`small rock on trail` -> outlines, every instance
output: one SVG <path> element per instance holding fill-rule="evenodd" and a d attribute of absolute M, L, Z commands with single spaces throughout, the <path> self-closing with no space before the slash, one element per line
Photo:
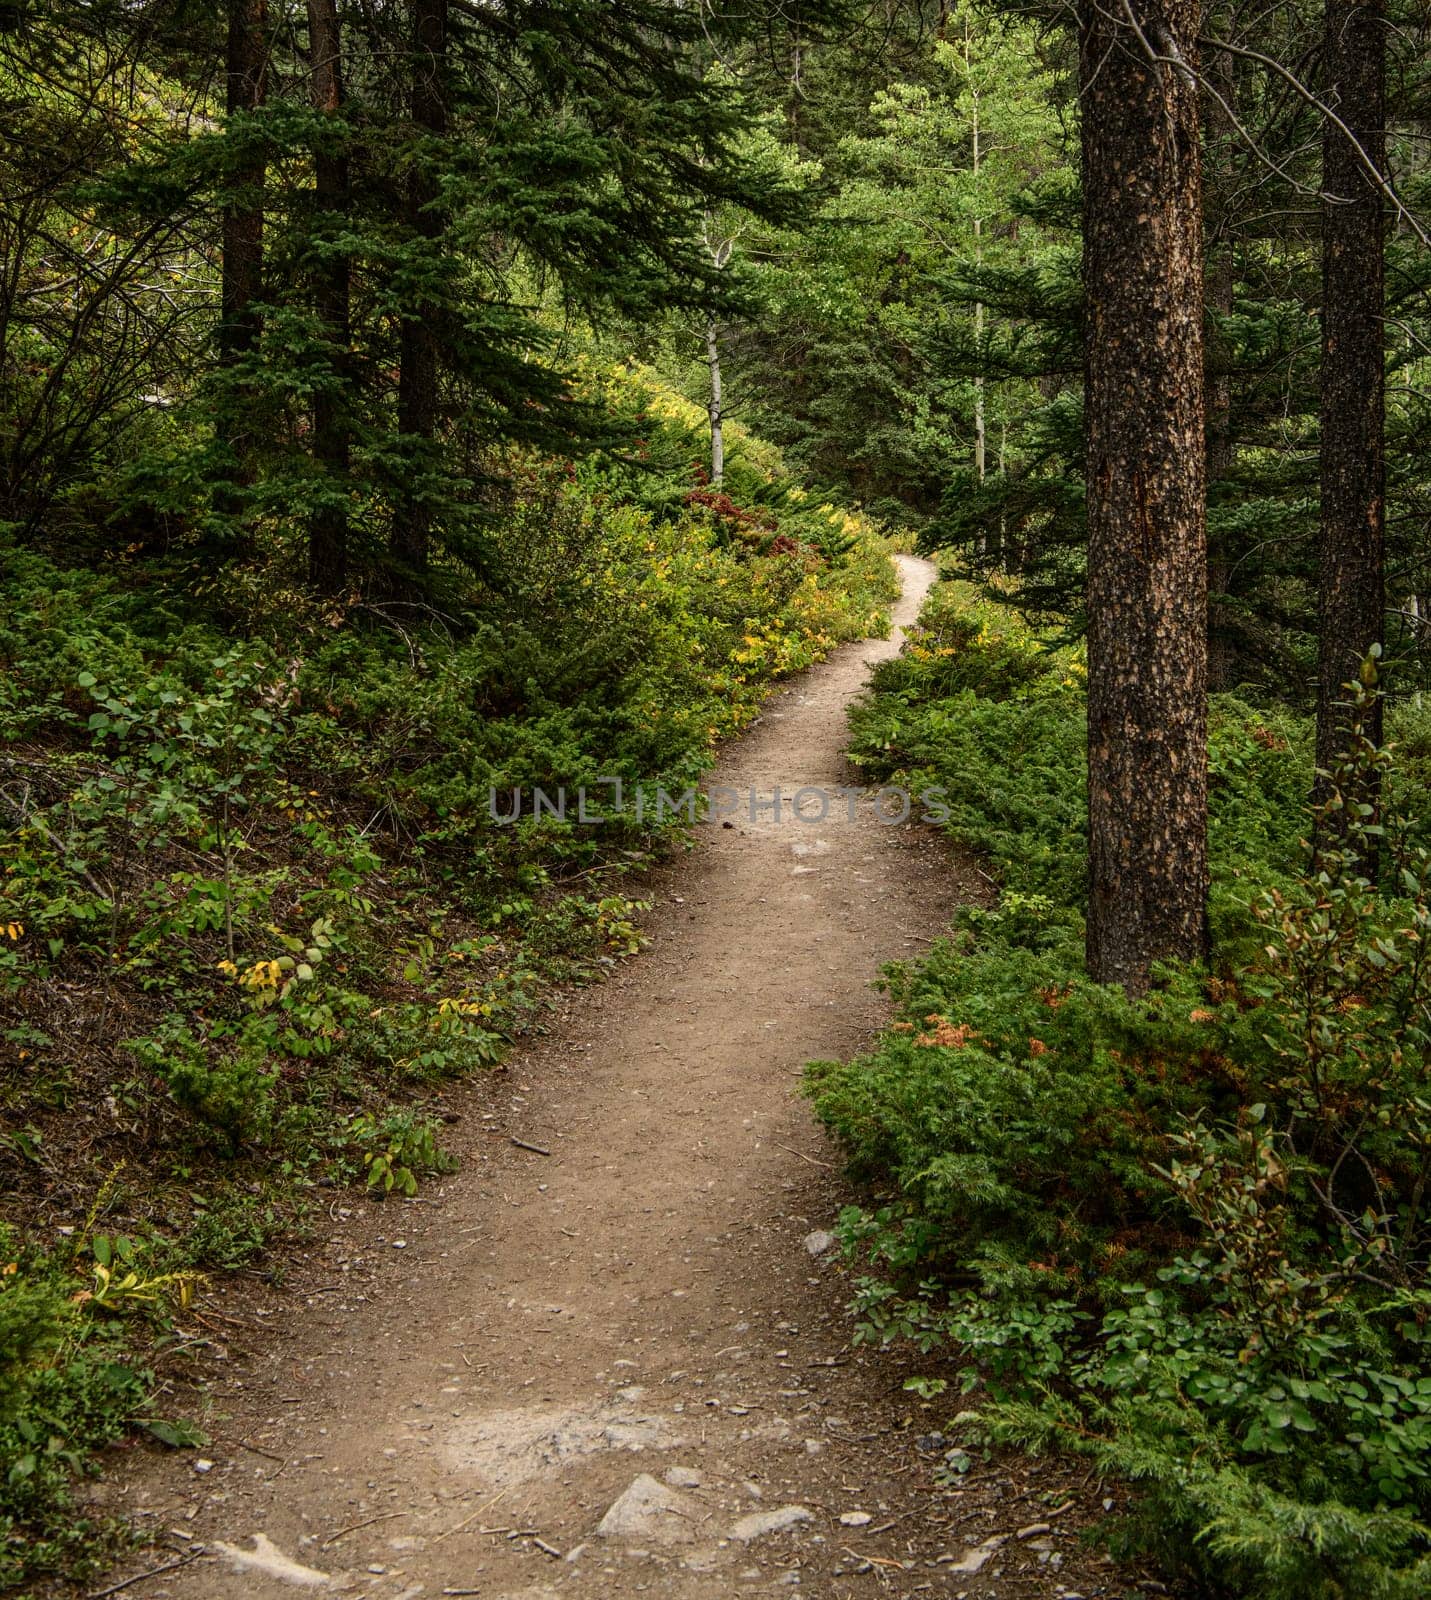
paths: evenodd
<path fill-rule="evenodd" d="M 692 1522 L 696 1508 L 675 1491 L 665 1486 L 647 1473 L 636 1476 L 598 1523 L 596 1533 L 603 1538 L 623 1540 L 630 1542 L 688 1543 L 693 1541 Z"/>
<path fill-rule="evenodd" d="M 304 1565 L 288 1557 L 263 1533 L 253 1534 L 253 1548 L 248 1550 L 217 1540 L 213 1548 L 227 1566 L 238 1572 L 265 1577 L 293 1587 L 313 1589 L 329 1587 L 332 1581 L 330 1574 Z"/>
<path fill-rule="evenodd" d="M 781 1532 L 812 1519 L 812 1513 L 806 1506 L 790 1504 L 766 1512 L 754 1513 L 739 1519 L 732 1525 L 730 1531 L 731 1537 L 742 1542 L 748 1542 L 777 1532 Z"/>

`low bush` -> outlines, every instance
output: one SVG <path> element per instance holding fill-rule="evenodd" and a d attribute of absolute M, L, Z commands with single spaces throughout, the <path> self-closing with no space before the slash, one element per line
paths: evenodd
<path fill-rule="evenodd" d="M 945 585 L 901 663 L 886 670 L 855 721 L 855 754 L 874 777 L 943 784 L 953 796 L 950 827 L 994 867 L 1002 889 L 995 909 L 972 909 L 926 959 L 889 974 L 899 1016 L 870 1057 L 811 1066 L 807 1083 L 819 1114 L 847 1149 L 872 1198 L 843 1219 L 847 1252 L 864 1265 L 857 1298 L 863 1340 L 912 1340 L 937 1363 L 920 1388 L 964 1393 L 947 1470 L 968 1470 L 980 1446 L 1005 1441 L 1077 1452 L 1140 1486 L 1137 1514 L 1120 1535 L 1216 1593 L 1244 1597 L 1419 1596 L 1431 1580 L 1431 1373 L 1428 1369 L 1431 973 L 1424 954 L 1431 924 L 1422 765 L 1361 743 L 1339 787 L 1353 793 L 1367 767 L 1383 770 L 1387 816 L 1309 811 L 1309 732 L 1293 717 L 1228 698 L 1214 702 L 1211 741 L 1214 959 L 1208 969 L 1168 968 L 1143 1000 L 1089 983 L 1082 969 L 1084 818 L 1081 677 L 1074 653 L 1041 642 Z M 1423 718 L 1413 710 L 1390 719 L 1420 739 Z"/>
<path fill-rule="evenodd" d="M 314 1185 L 345 1182 L 395 1204 L 452 1165 L 440 1142 L 442 1086 L 493 1067 L 537 1015 L 553 982 L 589 979 L 640 949 L 642 903 L 628 875 L 681 838 L 687 823 L 653 802 L 697 782 L 719 740 L 750 722 L 774 677 L 808 666 L 840 641 L 877 631 L 897 585 L 882 537 L 865 519 L 806 501 L 758 440 L 736 449 L 726 496 L 761 513 L 735 521 L 700 497 L 697 436 L 678 414 L 662 424 L 670 471 L 515 459 L 505 464 L 514 491 L 485 510 L 483 549 L 437 566 L 424 601 L 355 593 L 324 603 L 291 587 L 293 529 L 279 516 L 257 528 L 252 558 L 210 570 L 207 558 L 137 553 L 95 571 L 0 542 L 0 1154 L 0 1212 L 17 1230 L 0 1272 L 0 1365 L 13 1392 L 34 1396 L 0 1422 L 1 1580 L 71 1562 L 86 1546 L 63 1483 L 94 1449 L 127 1429 L 144 1408 L 143 1350 L 155 1301 L 143 1283 L 248 1263 L 303 1225 Z M 94 1194 L 121 1161 L 126 1175 L 104 1202 L 113 1237 L 146 1242 L 124 1271 L 86 1257 L 84 1272 L 35 1225 L 35 1193 Z M 532 814 L 535 788 L 572 798 L 566 813 Z M 578 787 L 589 789 L 600 826 L 574 815 Z M 498 823 L 516 790 L 521 820 Z M 105 1374 L 130 1373 L 106 1401 Z"/>
<path fill-rule="evenodd" d="M 196 1281 L 192 1272 L 151 1267 L 145 1257 L 154 1253 L 145 1243 L 99 1232 L 94 1225 L 108 1198 L 103 1190 L 84 1228 L 59 1247 L 46 1251 L 20 1240 L 13 1229 L 0 1226 L 0 1586 L 55 1572 L 78 1580 L 98 1572 L 127 1532 L 116 1520 L 93 1517 L 75 1504 L 74 1478 L 92 1469 L 96 1453 L 140 1427 L 169 1445 L 203 1442 L 193 1425 L 153 1416 L 152 1375 L 129 1354 L 125 1313 L 136 1313 L 159 1328 L 191 1300 Z"/>

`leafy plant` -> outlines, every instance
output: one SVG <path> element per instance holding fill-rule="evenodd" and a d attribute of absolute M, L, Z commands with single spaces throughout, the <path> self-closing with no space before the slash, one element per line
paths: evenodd
<path fill-rule="evenodd" d="M 381 1119 L 363 1112 L 349 1122 L 348 1133 L 360 1151 L 368 1188 L 384 1197 L 394 1192 L 408 1196 L 418 1193 L 419 1177 L 455 1171 L 456 1161 L 440 1149 L 437 1140 L 439 1125 L 434 1119 L 410 1111 L 391 1113 Z"/>
<path fill-rule="evenodd" d="M 162 1082 L 177 1104 L 219 1135 L 231 1151 L 250 1141 L 262 1139 L 272 1128 L 278 1076 L 264 1055 L 242 1046 L 222 1057 L 178 1019 L 166 1019 L 156 1034 L 128 1042 L 137 1059 Z"/>
<path fill-rule="evenodd" d="M 642 911 L 628 875 L 683 838 L 687 823 L 653 804 L 697 781 L 719 741 L 753 719 L 771 680 L 877 625 L 896 587 L 882 534 L 868 519 L 805 495 L 770 448 L 732 430 L 732 479 L 761 536 L 726 540 L 687 494 L 703 425 L 653 374 L 587 373 L 591 404 L 666 410 L 660 473 L 615 459 L 553 464 L 514 444 L 483 459 L 480 492 L 462 489 L 463 553 L 434 553 L 430 604 L 354 593 L 319 602 L 292 580 L 296 518 L 306 519 L 313 487 L 266 478 L 244 562 L 219 560 L 178 510 L 186 494 L 208 495 L 213 473 L 187 437 L 125 476 L 161 494 L 175 542 L 90 564 L 81 503 L 112 509 L 112 483 L 83 492 L 33 549 L 0 523 L 0 1044 L 6 1055 L 0 1148 L 10 1215 L 25 1217 L 31 1195 L 74 1193 L 116 1146 L 128 1156 L 123 1220 L 73 1217 L 73 1248 L 16 1247 L 0 1310 L 0 1387 L 46 1396 L 36 1444 L 0 1420 L 0 1475 L 18 1458 L 26 1486 L 0 1508 L 3 1571 L 84 1570 L 110 1537 L 76 1517 L 65 1486 L 108 1442 L 135 1426 L 172 1445 L 191 1437 L 182 1423 L 154 1415 L 137 1349 L 184 1315 L 202 1271 L 250 1266 L 305 1220 L 317 1182 L 359 1181 L 374 1195 L 404 1195 L 449 1166 L 435 1122 L 412 1104 L 417 1087 L 491 1069 L 540 1017 L 554 983 L 587 980 L 640 948 Z M 499 828 L 490 794 L 586 786 L 601 822 L 553 814 Z M 89 1397 L 85 1416 L 66 1419 L 67 1372 Z M 610 805 L 608 779 L 621 779 L 628 804 Z"/>
<path fill-rule="evenodd" d="M 46 1254 L 19 1244 L 12 1231 L 0 1226 L 0 1584 L 8 1585 L 60 1569 L 81 1573 L 95 1572 L 123 1534 L 118 1525 L 77 1514 L 71 1489 L 75 1477 L 92 1470 L 93 1454 L 139 1425 L 180 1448 L 201 1438 L 190 1422 L 163 1420 L 151 1414 L 151 1377 L 128 1355 L 126 1314 L 166 1315 L 189 1306 L 199 1281 L 193 1272 L 145 1273 L 141 1261 L 145 1246 L 127 1235 L 93 1231 L 93 1221 L 112 1195 L 114 1174 L 95 1199 L 84 1233 L 66 1248 Z"/>
<path fill-rule="evenodd" d="M 910 656 L 857 718 L 857 751 L 873 771 L 947 785 L 954 831 L 987 851 L 1005 881 L 998 908 L 976 911 L 923 961 L 888 974 L 900 1015 L 871 1058 L 808 1069 L 816 1109 L 849 1150 L 857 1173 L 892 1199 L 847 1213 L 842 1230 L 858 1276 L 859 1339 L 912 1344 L 969 1398 L 951 1429 L 962 1452 L 1002 1440 L 1084 1454 L 1140 1486 L 1129 1537 L 1218 1591 L 1265 1600 L 1421 1593 L 1431 1572 L 1431 1421 L 1427 1067 L 1431 1046 L 1427 853 L 1420 824 L 1342 796 L 1408 793 L 1393 752 L 1358 738 L 1318 810 L 1306 810 L 1305 736 L 1290 718 L 1226 699 L 1213 723 L 1214 964 L 1211 972 L 1170 968 L 1139 1003 L 1089 984 L 1081 972 L 1078 831 L 1055 834 L 1048 812 L 1081 804 L 1076 779 L 1031 762 L 1023 732 L 1031 717 L 1076 751 L 1083 705 L 1052 654 L 1038 679 L 1005 676 L 1008 650 L 965 630 L 957 689 L 939 655 Z M 1375 691 L 1352 685 L 1354 721 Z M 981 692 L 986 667 L 999 699 Z"/>

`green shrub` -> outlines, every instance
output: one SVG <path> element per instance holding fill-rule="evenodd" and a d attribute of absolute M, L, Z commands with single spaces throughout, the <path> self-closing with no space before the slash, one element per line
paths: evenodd
<path fill-rule="evenodd" d="M 93 1454 L 143 1425 L 174 1443 L 196 1442 L 199 1436 L 188 1424 L 163 1422 L 150 1414 L 151 1376 L 128 1354 L 126 1313 L 159 1314 L 192 1291 L 192 1274 L 150 1273 L 139 1265 L 140 1249 L 131 1241 L 87 1232 L 72 1245 L 48 1254 L 22 1244 L 9 1229 L 0 1227 L 0 1588 L 60 1571 L 78 1579 L 99 1571 L 124 1533 L 118 1524 L 79 1515 L 73 1497 L 74 1478 L 92 1469 Z"/>
<path fill-rule="evenodd" d="M 855 718 L 856 753 L 874 773 L 950 789 L 952 831 L 986 853 L 1003 885 L 998 908 L 974 911 L 922 961 L 889 974 L 900 1016 L 870 1057 L 809 1068 L 808 1092 L 876 1198 L 843 1219 L 847 1251 L 866 1266 L 856 1294 L 863 1340 L 913 1342 L 938 1364 L 921 1382 L 933 1394 L 952 1379 L 972 1400 L 957 1420 L 951 1472 L 989 1439 L 1082 1453 L 1139 1485 L 1138 1513 L 1123 1535 L 1219 1593 L 1259 1600 L 1424 1593 L 1431 1574 L 1431 1284 L 1431 1097 L 1425 1085 L 1431 1037 L 1431 911 L 1420 768 L 1362 743 L 1336 779 L 1349 794 L 1376 768 L 1391 801 L 1412 802 L 1413 822 L 1309 807 L 1308 733 L 1292 717 L 1226 698 L 1215 703 L 1211 731 L 1214 962 L 1209 970 L 1170 968 L 1139 1002 L 1089 983 L 1082 971 L 1082 698 L 1055 650 L 1040 675 L 1006 670 L 1030 651 L 989 628 L 944 631 L 962 658 L 912 655 Z"/>
<path fill-rule="evenodd" d="M 218 1055 L 208 1041 L 199 1037 L 176 1019 L 167 1019 L 158 1036 L 133 1040 L 128 1043 L 137 1060 L 162 1081 L 178 1105 L 220 1136 L 231 1151 L 248 1142 L 262 1141 L 273 1126 L 276 1074 L 264 1056 L 243 1048 L 231 1055 Z"/>
<path fill-rule="evenodd" d="M 650 431 L 662 462 L 543 463 L 514 451 L 485 489 L 462 556 L 439 555 L 423 602 L 355 592 L 322 601 L 295 582 L 300 531 L 285 493 L 267 497 L 242 559 L 197 558 L 182 534 L 163 556 L 140 542 L 96 570 L 63 564 L 114 541 L 49 540 L 50 561 L 0 539 L 0 1025 L 8 1214 L 24 1218 L 30 1193 L 93 1188 L 120 1147 L 129 1160 L 123 1233 L 0 1277 L 0 1383 L 15 1406 L 0 1419 L 0 1475 L 16 1472 L 9 1500 L 0 1484 L 0 1579 L 64 1564 L 79 1572 L 102 1541 L 74 1518 L 65 1487 L 93 1450 L 135 1423 L 174 1443 L 183 1430 L 137 1415 L 138 1358 L 124 1356 L 123 1312 L 159 1317 L 166 1294 L 193 1290 L 193 1266 L 242 1266 L 303 1219 L 315 1183 L 356 1182 L 376 1199 L 450 1169 L 424 1096 L 446 1080 L 488 1070 L 538 1017 L 554 982 L 585 979 L 639 950 L 644 903 L 628 893 L 628 875 L 683 838 L 685 823 L 656 812 L 657 791 L 679 794 L 710 766 L 718 742 L 751 722 L 775 677 L 807 667 L 839 643 L 880 629 L 898 586 L 882 535 L 867 519 L 808 498 L 769 448 L 733 430 L 728 507 L 693 470 L 701 427 L 678 409 Z M 594 827 L 551 816 L 498 827 L 488 809 L 491 791 L 595 787 L 619 776 L 628 803 Z M 659 408 L 662 397 L 643 382 L 636 405 Z"/>
<path fill-rule="evenodd" d="M 23 1373 L 39 1358 L 53 1351 L 61 1342 L 72 1315 L 71 1306 L 55 1283 L 18 1276 L 18 1262 L 7 1259 L 14 1242 L 0 1237 L 0 1255 L 8 1256 L 0 1265 L 0 1419 L 14 1413 L 21 1397 Z"/>
<path fill-rule="evenodd" d="M 348 1134 L 360 1153 L 368 1188 L 380 1196 L 387 1196 L 394 1191 L 409 1196 L 417 1193 L 419 1177 L 442 1174 L 455 1170 L 457 1162 L 439 1148 L 438 1137 L 439 1125 L 433 1118 L 409 1111 L 398 1111 L 378 1119 L 366 1113 L 355 1117 L 349 1125 Z"/>

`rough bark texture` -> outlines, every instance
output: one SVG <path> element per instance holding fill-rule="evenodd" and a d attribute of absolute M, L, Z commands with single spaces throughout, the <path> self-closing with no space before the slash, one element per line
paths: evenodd
<path fill-rule="evenodd" d="M 221 233 L 222 259 L 219 347 L 221 365 L 234 368 L 250 354 L 260 338 L 261 324 L 256 308 L 262 292 L 263 242 L 262 196 L 266 164 L 258 157 L 236 172 L 233 179 L 234 196 L 224 208 Z M 257 110 L 265 102 L 267 69 L 266 0 L 229 0 L 227 13 L 226 110 L 230 117 Z M 248 433 L 236 395 L 222 409 L 219 425 L 231 450 L 239 460 L 241 481 Z"/>
<path fill-rule="evenodd" d="M 340 116 L 343 103 L 340 24 L 335 0 L 307 0 L 312 94 L 315 109 L 327 118 Z M 321 503 L 314 509 L 309 526 L 309 568 L 312 585 L 327 592 L 337 591 L 346 579 L 348 517 L 342 503 Z M 346 373 L 350 331 L 350 275 L 347 257 L 333 254 L 320 266 L 316 288 L 317 307 L 330 345 L 335 379 Z M 315 395 L 313 410 L 314 454 L 328 476 L 330 492 L 341 489 L 350 467 L 350 437 L 344 410 L 336 385 Z M 326 233 L 330 224 L 341 224 L 349 209 L 349 165 L 346 155 L 321 147 L 315 155 L 315 203 L 319 228 Z"/>
<path fill-rule="evenodd" d="M 1234 306 L 1235 268 L 1225 203 L 1238 180 L 1233 156 L 1238 135 L 1229 112 L 1236 89 L 1230 52 L 1214 48 L 1204 53 L 1202 109 L 1206 147 L 1204 181 L 1205 303 L 1208 312 L 1206 362 L 1206 467 L 1210 498 L 1216 503 L 1216 486 L 1230 477 L 1236 463 L 1232 419 L 1231 355 L 1214 319 L 1228 317 Z M 1224 538 L 1218 539 L 1209 528 L 1208 689 L 1230 690 L 1240 679 L 1242 632 L 1237 614 L 1224 597 L 1233 573 L 1235 553 Z"/>
<path fill-rule="evenodd" d="M 1384 203 L 1353 143 L 1330 121 L 1323 131 L 1323 292 L 1321 394 L 1321 530 L 1317 765 L 1329 769 L 1344 746 L 1347 724 L 1345 683 L 1357 677 L 1362 658 L 1382 637 L 1384 614 Z M 1378 173 L 1385 171 L 1385 15 L 1382 0 L 1365 4 L 1326 0 L 1324 68 L 1329 99 Z M 1381 720 L 1379 703 L 1365 734 L 1380 743 Z"/>
<path fill-rule="evenodd" d="M 1088 6 L 1081 28 L 1088 531 L 1088 671 L 1090 876 L 1087 953 L 1091 976 L 1140 992 L 1157 959 L 1198 957 L 1206 951 L 1206 566 L 1202 252 L 1198 90 L 1190 76 L 1150 60 L 1136 32 L 1112 11 Z M 1199 10 L 1190 0 L 1175 0 L 1160 12 L 1136 0 L 1132 12 L 1155 51 L 1193 60 Z"/>
<path fill-rule="evenodd" d="M 399 393 L 400 430 L 424 442 L 433 439 L 438 409 L 438 337 L 434 307 L 418 304 L 404 320 L 401 337 Z M 440 136 L 446 129 L 447 0 L 412 0 L 413 57 L 412 120 L 421 133 Z M 411 494 L 399 511 L 394 529 L 393 556 L 408 572 L 421 572 L 427 564 L 432 516 L 420 494 Z M 421 238 L 436 239 L 442 223 L 432 207 L 438 191 L 425 162 L 417 161 L 410 178 L 408 200 L 411 227 Z"/>

